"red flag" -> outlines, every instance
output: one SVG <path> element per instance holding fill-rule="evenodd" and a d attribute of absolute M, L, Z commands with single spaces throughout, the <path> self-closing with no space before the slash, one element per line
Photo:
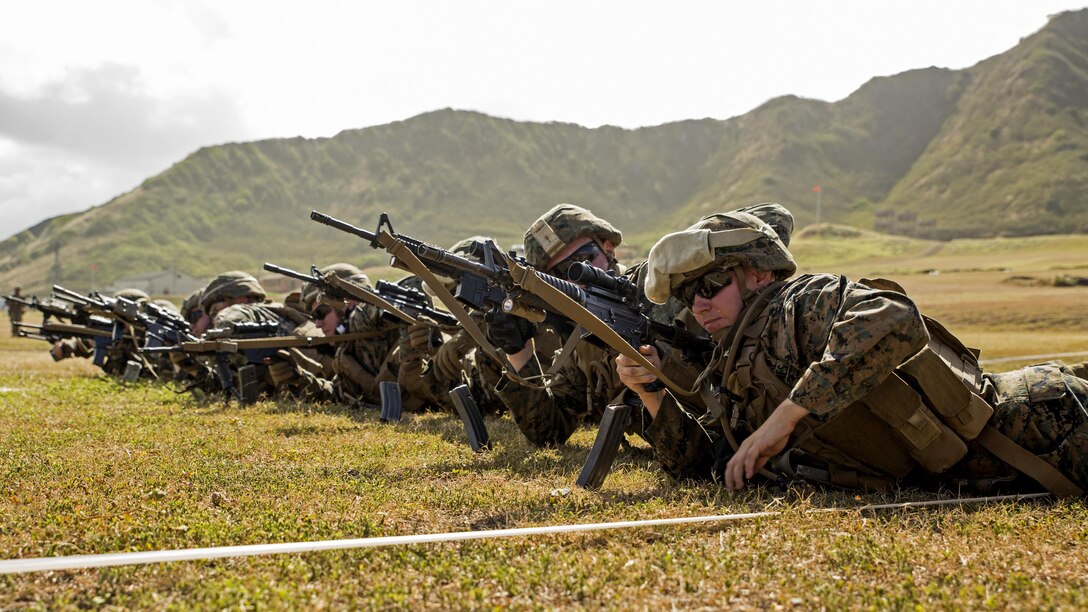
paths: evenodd
<path fill-rule="evenodd" d="M 93 263 L 92 262 L 91 267 L 92 272 L 97 272 L 97 263 Z"/>
<path fill-rule="evenodd" d="M 812 187 L 812 191 L 815 193 L 819 193 L 820 191 L 820 186 L 817 184 Z"/>

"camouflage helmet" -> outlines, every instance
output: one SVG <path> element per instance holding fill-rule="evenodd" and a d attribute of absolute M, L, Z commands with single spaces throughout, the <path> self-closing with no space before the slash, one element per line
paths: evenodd
<path fill-rule="evenodd" d="M 248 296 L 263 302 L 266 298 L 266 292 L 255 277 L 245 272 L 236 270 L 223 273 L 218 276 L 207 285 L 200 300 L 200 306 L 205 312 L 209 311 L 211 306 L 221 301 L 231 298 Z"/>
<path fill-rule="evenodd" d="M 354 265 L 346 263 L 336 263 L 322 267 L 318 271 L 321 276 L 333 275 L 341 279 L 349 280 L 359 285 L 369 287 L 370 285 L 369 277 Z M 306 283 L 302 288 L 300 298 L 300 304 L 304 312 L 312 312 L 319 302 L 324 302 L 332 304 L 330 300 L 325 300 L 320 288 L 310 283 Z"/>
<path fill-rule="evenodd" d="M 192 321 L 191 316 L 195 310 L 200 310 L 200 304 L 203 293 L 203 290 L 196 290 L 184 299 L 180 308 L 180 314 L 187 320 Z"/>
<path fill-rule="evenodd" d="M 616 247 L 622 242 L 622 233 L 609 223 L 586 209 L 570 204 L 559 204 L 537 219 L 525 234 L 524 239 L 525 257 L 528 264 L 543 271 L 550 260 L 572 241 L 584 237 L 596 238 L 601 241 L 609 241 Z"/>
<path fill-rule="evenodd" d="M 792 214 L 784 207 L 779 204 L 767 202 L 737 209 L 735 212 L 745 212 L 755 216 L 773 228 L 784 246 L 788 247 L 794 227 L 794 219 Z"/>
<path fill-rule="evenodd" d="M 146 302 L 150 299 L 147 293 L 141 290 L 133 288 L 127 288 L 116 292 L 114 295 L 115 298 L 123 298 L 135 302 Z"/>
<path fill-rule="evenodd" d="M 713 269 L 746 266 L 756 270 L 775 273 L 776 278 L 787 278 L 796 271 L 796 263 L 777 232 L 771 225 L 749 212 L 734 211 L 706 216 L 686 230 L 666 235 L 652 247 L 647 260 L 648 271 L 645 289 L 648 300 L 664 305 L 674 288 Z M 778 218 L 784 231 L 787 225 L 792 226 L 792 216 L 787 224 L 785 218 Z M 784 208 L 778 207 L 781 211 L 773 211 L 789 213 Z"/>
<path fill-rule="evenodd" d="M 471 254 L 471 250 L 474 243 L 478 242 L 482 243 L 494 240 L 490 237 L 481 235 L 477 235 L 465 238 L 453 244 L 449 250 L 454 253 L 462 256 Z"/>

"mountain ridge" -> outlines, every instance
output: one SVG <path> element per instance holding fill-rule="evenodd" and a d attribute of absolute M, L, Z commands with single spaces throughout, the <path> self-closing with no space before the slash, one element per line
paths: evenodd
<path fill-rule="evenodd" d="M 0 283 L 47 284 L 58 257 L 60 283 L 86 286 L 92 261 L 100 284 L 134 273 L 177 267 L 200 277 L 235 268 L 257 271 L 264 260 L 297 267 L 345 260 L 375 266 L 387 258 L 354 238 L 308 221 L 309 210 L 316 209 L 371 229 L 381 212 L 389 212 L 395 229 L 445 247 L 470 234 L 490 233 L 504 246 L 520 240 L 521 233 L 540 213 L 561 201 L 584 205 L 624 230 L 626 240 L 644 250 L 661 234 L 686 226 L 704 214 L 763 201 L 777 201 L 792 209 L 799 227 L 817 221 L 813 185 L 821 185 L 820 221 L 871 227 L 880 213 L 928 222 L 932 238 L 1088 232 L 1088 64 L 1088 10 L 1062 13 L 1010 50 L 962 70 L 930 67 L 874 78 L 837 103 L 782 95 L 730 120 L 693 119 L 634 129 L 605 126 L 592 129 L 564 122 L 524 122 L 447 108 L 374 127 L 345 129 L 332 137 L 270 139 L 203 147 L 130 191 L 83 212 L 54 217 L 0 243 Z"/>

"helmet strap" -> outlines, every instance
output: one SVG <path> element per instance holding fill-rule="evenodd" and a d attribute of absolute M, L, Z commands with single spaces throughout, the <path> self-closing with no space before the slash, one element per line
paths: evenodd
<path fill-rule="evenodd" d="M 753 296 L 755 292 L 747 288 L 746 283 L 746 276 L 744 266 L 738 265 L 734 268 L 737 279 L 742 305 L 742 306 L 748 303 L 749 299 Z"/>

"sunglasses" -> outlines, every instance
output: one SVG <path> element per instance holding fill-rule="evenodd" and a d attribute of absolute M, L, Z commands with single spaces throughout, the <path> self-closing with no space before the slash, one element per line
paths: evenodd
<path fill-rule="evenodd" d="M 576 262 L 583 263 L 588 263 L 593 261 L 602 251 L 596 242 L 591 241 L 579 248 L 566 258 L 553 266 L 549 272 L 552 275 L 562 279 L 567 279 L 567 272 L 572 264 Z"/>
<path fill-rule="evenodd" d="M 312 313 L 312 319 L 315 321 L 319 321 L 324 319 L 332 312 L 332 308 L 327 305 L 322 305 L 315 309 Z"/>
<path fill-rule="evenodd" d="M 684 283 L 673 290 L 673 296 L 678 300 L 688 306 L 693 306 L 696 296 L 710 300 L 722 289 L 729 286 L 733 283 L 734 277 L 731 269 L 716 270 Z"/>

